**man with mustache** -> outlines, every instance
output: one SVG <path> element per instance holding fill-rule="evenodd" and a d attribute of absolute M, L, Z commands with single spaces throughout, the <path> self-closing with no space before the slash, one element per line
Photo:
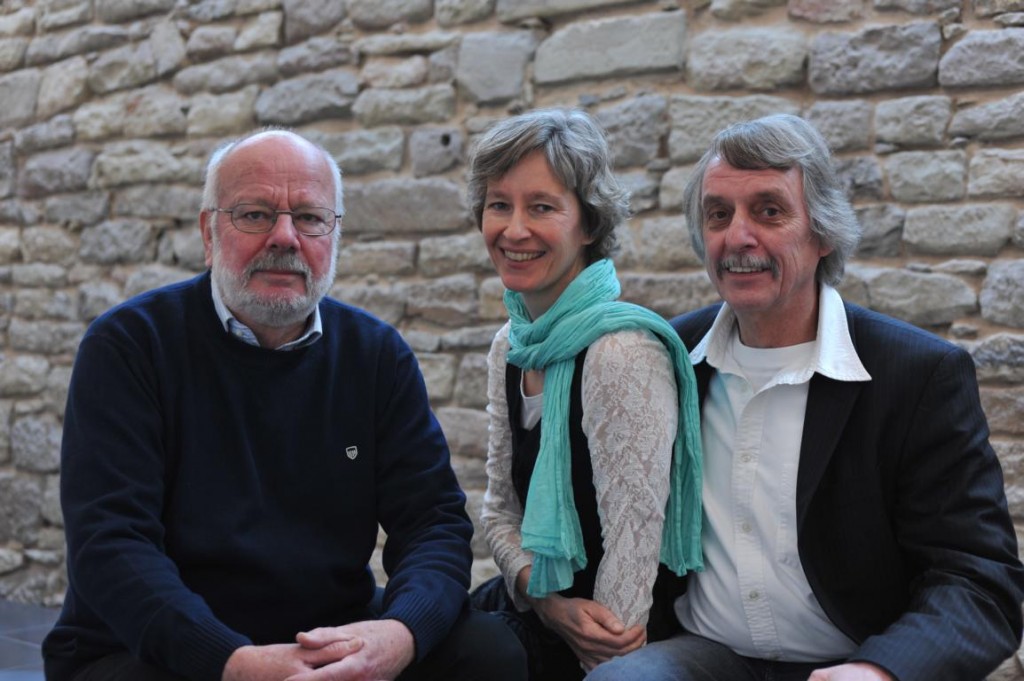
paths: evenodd
<path fill-rule="evenodd" d="M 495 618 L 468 611 L 472 530 L 441 429 L 433 416 L 415 356 L 394 329 L 366 313 L 325 296 L 334 279 L 343 207 L 341 173 L 329 154 L 295 133 L 269 129 L 231 143 L 213 153 L 208 165 L 200 223 L 209 273 L 135 297 L 95 320 L 81 342 L 69 391 L 62 447 L 61 493 L 67 538 L 69 587 L 61 616 L 43 644 L 47 679 L 54 681 L 167 681 L 180 679 L 238 681 L 525 679 L 525 656 L 514 635 Z M 389 583 L 379 589 L 368 565 L 380 527 L 387 535 L 382 558 Z"/>
<path fill-rule="evenodd" d="M 777 115 L 729 127 L 720 133 L 694 169 L 683 197 L 693 243 L 724 302 L 672 320 L 690 353 L 698 383 L 704 451 L 704 572 L 692 575 L 674 607 L 684 633 L 598 666 L 588 680 L 706 681 L 979 681 L 1019 647 L 1024 579 L 998 461 L 990 445 L 971 356 L 963 349 L 897 320 L 844 302 L 836 289 L 861 230 L 833 169 L 825 141 L 811 125 L 795 116 Z"/>

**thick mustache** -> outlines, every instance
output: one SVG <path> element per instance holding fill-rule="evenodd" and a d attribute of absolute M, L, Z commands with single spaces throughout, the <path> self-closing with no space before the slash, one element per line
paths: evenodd
<path fill-rule="evenodd" d="M 777 276 L 779 271 L 777 263 L 773 259 L 767 258 L 763 258 L 747 255 L 725 257 L 718 261 L 716 267 L 717 276 L 721 276 L 727 271 L 735 268 L 761 270 L 770 270 L 773 276 Z"/>
<path fill-rule="evenodd" d="M 255 259 L 248 264 L 244 272 L 244 280 L 247 284 L 254 273 L 261 270 L 288 270 L 302 273 L 308 286 L 311 276 L 311 271 L 307 264 L 294 253 L 267 253 Z"/>

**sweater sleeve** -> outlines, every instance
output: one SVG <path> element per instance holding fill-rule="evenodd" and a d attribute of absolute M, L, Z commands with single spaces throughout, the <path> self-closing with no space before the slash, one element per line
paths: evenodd
<path fill-rule="evenodd" d="M 419 661 L 446 636 L 467 603 L 472 559 L 470 544 L 473 528 L 465 510 L 465 497 L 452 470 L 448 448 L 440 426 L 430 409 L 426 388 L 416 360 L 410 349 L 395 332 L 378 368 L 376 391 L 379 395 L 376 424 L 377 478 L 376 498 L 380 525 L 387 535 L 383 553 L 383 566 L 389 577 L 385 590 L 383 619 L 398 619 L 410 629 L 416 642 L 416 657 Z"/>
<path fill-rule="evenodd" d="M 609 608 L 628 627 L 647 623 L 658 566 L 666 504 L 669 492 L 670 468 L 678 421 L 678 390 L 666 346 L 646 331 L 627 331 L 605 335 L 592 345 L 584 362 L 582 388 L 583 428 L 589 444 L 605 553 L 597 571 L 594 599 Z"/>
<path fill-rule="evenodd" d="M 512 599 L 518 609 L 526 610 L 530 607 L 516 588 L 516 578 L 519 572 L 532 563 L 531 554 L 522 549 L 521 527 L 523 518 L 523 511 L 513 486 L 511 470 L 512 462 L 512 437 L 509 420 L 505 381 L 509 343 L 508 336 L 510 325 L 506 324 L 497 334 L 492 344 L 487 360 L 488 372 L 487 394 L 488 398 L 488 452 L 486 466 L 488 485 L 484 496 L 481 519 L 486 539 Z"/>
<path fill-rule="evenodd" d="M 235 649 L 251 642 L 219 621 L 204 601 L 183 583 L 175 565 L 164 551 L 165 528 L 162 522 L 167 461 L 161 443 L 161 411 L 157 394 L 157 372 L 139 345 L 109 322 L 104 331 L 88 333 L 80 345 L 69 389 L 62 444 L 61 494 L 68 548 L 69 582 L 81 599 L 134 656 L 190 679 L 218 680 L 228 658 Z"/>

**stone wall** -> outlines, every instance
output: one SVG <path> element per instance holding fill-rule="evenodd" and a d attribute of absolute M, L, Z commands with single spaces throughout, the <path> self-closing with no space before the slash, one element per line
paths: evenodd
<path fill-rule="evenodd" d="M 633 190 L 635 217 L 623 235 L 619 264 L 625 297 L 669 316 L 716 299 L 688 243 L 680 193 L 691 166 L 717 129 L 737 120 L 780 111 L 802 114 L 819 126 L 836 150 L 838 167 L 865 227 L 865 239 L 842 289 L 847 298 L 937 332 L 970 348 L 977 362 L 994 444 L 1003 461 L 1014 518 L 1024 521 L 1024 0 L 134 0 L 4 0 L 0 17 L 0 573 L 0 597 L 55 604 L 65 586 L 58 472 L 63 403 L 76 345 L 89 321 L 117 302 L 148 288 L 191 276 L 204 268 L 196 217 L 204 159 L 218 142 L 262 125 L 291 126 L 316 138 L 335 154 L 347 177 L 347 211 L 336 296 L 369 309 L 399 327 L 417 352 L 475 516 L 485 483 L 485 352 L 502 319 L 501 289 L 468 214 L 464 193 L 465 155 L 474 135 L 505 114 L 540 105 L 580 105 L 595 113 L 609 134 L 618 171 Z M 476 538 L 478 580 L 494 571 L 481 537 Z"/>

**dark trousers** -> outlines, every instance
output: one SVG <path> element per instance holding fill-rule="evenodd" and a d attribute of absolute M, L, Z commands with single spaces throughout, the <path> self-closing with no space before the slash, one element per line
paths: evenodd
<path fill-rule="evenodd" d="M 467 609 L 457 621 L 448 636 L 420 661 L 412 664 L 399 676 L 397 681 L 526 681 L 527 677 L 525 652 L 513 632 L 500 620 L 485 613 Z M 181 677 L 145 663 L 124 652 L 102 658 L 84 668 L 75 676 L 74 681 L 186 681 Z"/>

